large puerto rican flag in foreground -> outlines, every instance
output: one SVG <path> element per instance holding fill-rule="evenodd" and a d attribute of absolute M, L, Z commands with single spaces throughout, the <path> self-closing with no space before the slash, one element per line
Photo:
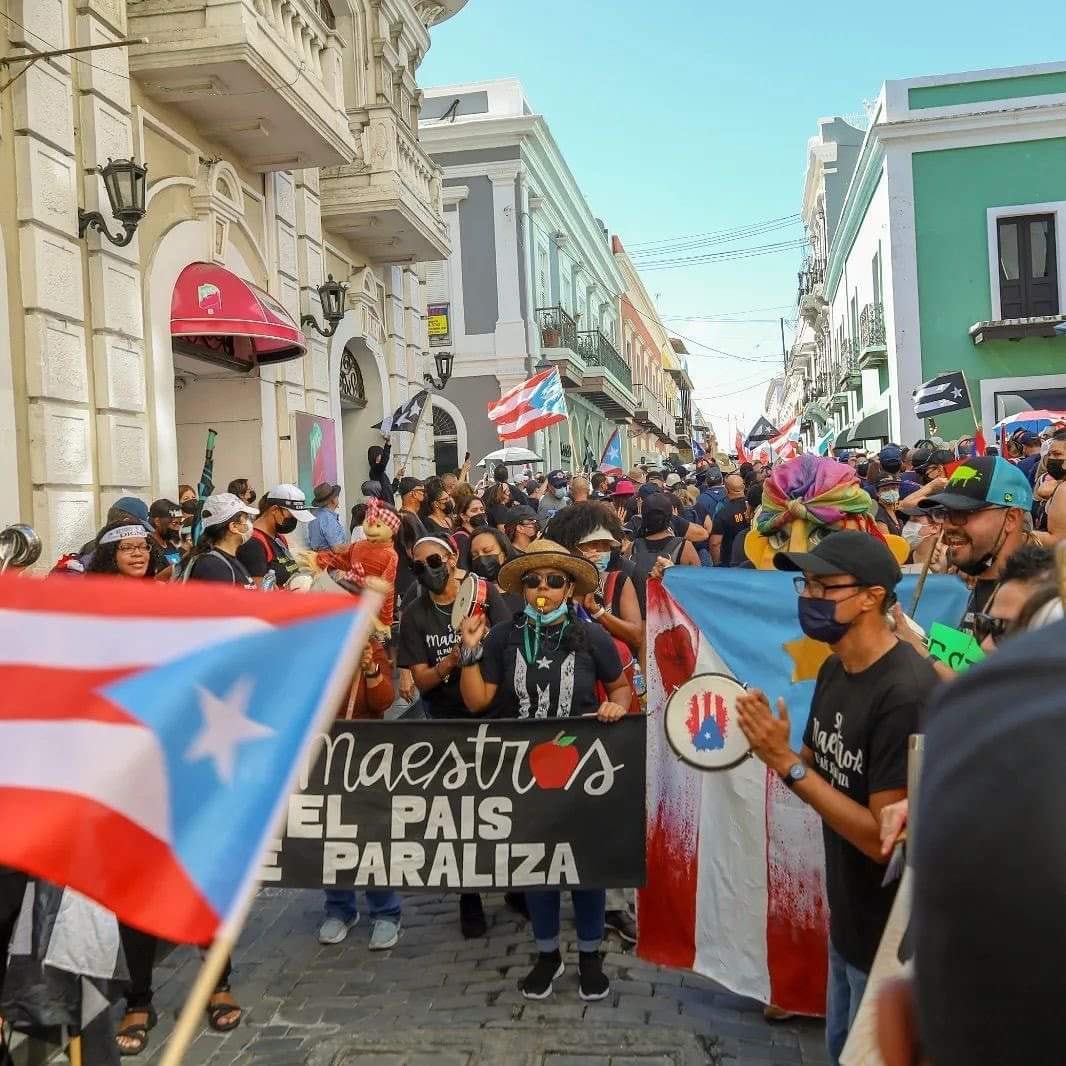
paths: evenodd
<path fill-rule="evenodd" d="M 678 566 L 668 569 L 663 582 L 648 582 L 648 790 L 647 884 L 638 894 L 638 955 L 652 962 L 696 971 L 739 993 L 799 1014 L 824 1014 L 827 961 L 828 914 L 825 900 L 824 861 L 820 819 L 757 760 L 749 759 L 729 771 L 701 772 L 681 762 L 669 747 L 663 729 L 663 710 L 669 693 L 697 674 L 724 673 L 766 692 L 772 704 L 782 695 L 789 706 L 794 751 L 800 748 L 818 670 L 829 648 L 804 636 L 799 627 L 791 573 Z M 955 626 L 965 610 L 968 590 L 955 577 L 929 576 L 916 617 L 925 630 L 937 619 Z M 909 574 L 900 585 L 900 603 L 909 608 L 917 578 Z"/>
<path fill-rule="evenodd" d="M 210 584 L 164 585 L 148 580 L 97 577 L 39 579 L 0 576 L 0 826 L 0 863 L 76 890 L 106 906 L 127 923 L 172 941 L 207 944 L 244 901 L 257 875 L 261 856 L 289 793 L 303 752 L 345 693 L 380 598 L 252 592 Z"/>

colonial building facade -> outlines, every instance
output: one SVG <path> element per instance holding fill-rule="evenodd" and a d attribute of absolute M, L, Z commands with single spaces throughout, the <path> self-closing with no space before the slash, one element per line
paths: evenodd
<path fill-rule="evenodd" d="M 46 560 L 87 540 L 117 496 L 174 497 L 180 482 L 197 483 L 208 429 L 217 430 L 214 483 L 248 476 L 256 489 L 328 472 L 350 488 L 366 478 L 366 447 L 381 440 L 372 424 L 421 386 L 427 347 L 424 294 L 417 265 L 449 255 L 440 172 L 418 143 L 418 66 L 430 45 L 430 27 L 460 10 L 466 0 L 136 0 L 7 0 L 2 54 L 9 60 L 35 51 L 132 42 L 3 68 L 19 75 L 0 101 L 0 162 L 10 194 L 0 202 L 0 441 L 6 460 L 0 469 L 0 523 L 29 520 L 43 536 Z M 124 234 L 99 171 L 111 159 L 131 159 L 147 167 L 143 217 L 129 243 L 116 244 L 83 218 L 96 210 L 112 238 Z M 410 470 L 428 470 L 433 452 L 429 418 L 418 436 L 395 441 Z M 335 322 L 327 326 L 321 299 L 331 278 L 348 286 Z"/>
<path fill-rule="evenodd" d="M 452 454 L 470 451 L 475 462 L 500 446 L 486 408 L 505 391 L 547 365 L 558 367 L 565 388 L 569 418 L 530 441 L 549 467 L 579 468 L 596 465 L 613 430 L 621 427 L 624 462 L 631 462 L 627 427 L 638 408 L 631 368 L 621 350 L 620 297 L 626 287 L 604 224 L 594 216 L 543 118 L 534 112 L 519 81 L 505 80 L 427 89 L 421 124 L 421 140 L 443 172 L 445 214 L 452 251 L 444 265 L 426 269 L 427 301 L 431 325 L 430 345 L 447 345 L 456 352 L 453 376 L 442 397 L 451 418 L 440 426 L 445 441 L 437 447 L 441 470 L 449 466 Z"/>
<path fill-rule="evenodd" d="M 1066 275 L 1059 253 L 1066 231 L 1066 62 L 1043 65 L 887 82 L 870 113 L 870 123 L 858 151 L 846 158 L 847 192 L 827 239 L 819 243 L 812 230 L 812 269 L 801 285 L 800 315 L 804 322 L 793 349 L 791 368 L 803 381 L 808 440 L 827 424 L 835 442 L 913 441 L 932 430 L 913 415 L 912 392 L 919 383 L 946 371 L 966 372 L 977 420 L 987 429 L 1005 416 L 1027 408 L 1066 407 L 1066 377 L 1061 368 L 1066 339 L 1055 331 L 1066 319 Z M 935 428 L 944 439 L 973 431 L 974 419 L 967 411 L 937 419 Z M 844 145 L 855 131 L 832 129 L 829 141 Z M 822 174 L 827 192 L 841 175 Z"/>

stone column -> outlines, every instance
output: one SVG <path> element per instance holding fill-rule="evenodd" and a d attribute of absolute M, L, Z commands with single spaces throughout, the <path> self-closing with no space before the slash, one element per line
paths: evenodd
<path fill-rule="evenodd" d="M 521 312 L 520 292 L 522 283 L 519 262 L 518 227 L 520 223 L 516 181 L 523 168 L 522 162 L 491 164 L 486 168 L 492 184 L 498 303 L 498 318 L 495 330 L 495 350 L 498 357 L 508 358 L 528 355 L 524 321 Z"/>
<path fill-rule="evenodd" d="M 298 273 L 302 281 L 301 309 L 314 315 L 320 324 L 324 326 L 317 289 L 325 279 L 318 170 L 309 169 L 295 172 L 296 240 Z M 329 341 L 323 338 L 309 326 L 304 332 L 308 340 L 308 354 L 297 366 L 302 369 L 302 379 L 306 394 L 306 409 L 312 413 L 330 416 L 330 395 L 339 389 L 339 382 L 329 380 Z M 339 282 L 346 282 L 348 278 L 335 278 Z"/>

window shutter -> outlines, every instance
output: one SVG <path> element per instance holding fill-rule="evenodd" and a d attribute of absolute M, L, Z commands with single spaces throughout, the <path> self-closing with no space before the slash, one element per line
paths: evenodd
<path fill-rule="evenodd" d="M 450 283 L 450 261 L 444 261 L 425 264 L 426 288 L 426 305 L 447 303 L 451 302 Z"/>

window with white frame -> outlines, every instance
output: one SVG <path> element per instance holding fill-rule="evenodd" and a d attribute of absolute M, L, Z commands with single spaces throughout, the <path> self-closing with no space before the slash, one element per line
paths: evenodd
<path fill-rule="evenodd" d="M 1019 215 L 998 218 L 996 226 L 1000 313 L 1001 319 L 1016 319 L 1058 315 L 1060 311 L 1057 251 L 1056 214 L 1051 213 Z"/>

